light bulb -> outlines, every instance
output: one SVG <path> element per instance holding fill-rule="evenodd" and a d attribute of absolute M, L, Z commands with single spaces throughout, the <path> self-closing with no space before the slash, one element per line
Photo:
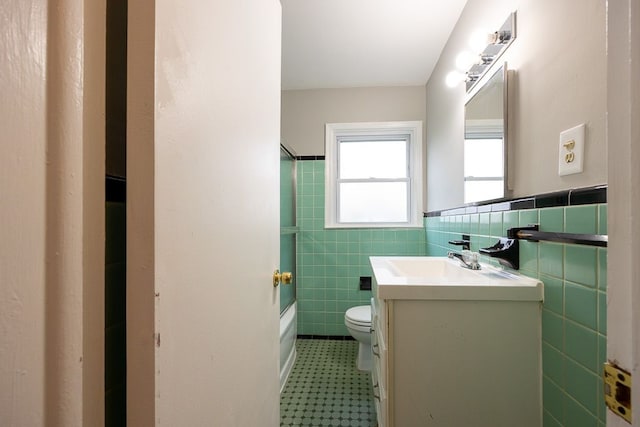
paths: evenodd
<path fill-rule="evenodd" d="M 452 71 L 447 74 L 445 81 L 447 86 L 451 88 L 453 88 L 457 86 L 465 80 L 466 75 L 458 71 Z"/>
<path fill-rule="evenodd" d="M 469 39 L 469 45 L 473 52 L 479 53 L 483 51 L 489 43 L 488 38 L 489 33 L 484 29 L 478 29 L 472 33 Z"/>
<path fill-rule="evenodd" d="M 478 56 L 474 54 L 467 50 L 466 50 L 459 53 L 456 58 L 456 65 L 459 70 L 464 71 L 468 70 L 471 66 L 477 62 Z"/>

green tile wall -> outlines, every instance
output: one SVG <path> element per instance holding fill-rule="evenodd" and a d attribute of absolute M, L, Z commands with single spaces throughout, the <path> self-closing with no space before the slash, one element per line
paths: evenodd
<path fill-rule="evenodd" d="M 344 324 L 344 313 L 350 307 L 370 303 L 371 291 L 359 291 L 359 276 L 373 276 L 369 261 L 369 255 L 425 255 L 425 229 L 324 229 L 324 172 L 325 162 L 321 160 L 297 161 L 297 218 L 299 228 L 297 250 L 297 271 L 298 333 L 304 335 L 332 335 L 347 336 L 348 332 Z"/>
<path fill-rule="evenodd" d="M 498 237 L 506 236 L 506 230 L 517 225 L 540 224 L 541 231 L 561 231 L 573 233 L 607 233 L 607 204 L 447 216 L 425 218 L 425 230 L 385 229 L 324 230 L 324 160 L 298 161 L 297 182 L 297 216 L 300 229 L 297 253 L 298 277 L 297 288 L 299 333 L 306 335 L 348 335 L 343 322 L 344 313 L 349 307 L 369 303 L 371 292 L 358 290 L 359 277 L 373 275 L 367 258 L 372 255 L 415 255 L 444 256 L 448 251 L 458 249 L 448 244 L 448 240 L 459 240 L 462 233 L 471 235 L 471 250 L 493 245 Z M 604 426 L 606 418 L 600 377 L 601 367 L 606 358 L 606 249 L 546 242 L 521 242 L 520 273 L 543 280 L 545 287 L 545 300 L 542 313 L 543 353 L 543 387 L 544 427 Z M 497 264 L 493 259 L 482 259 L 486 262 Z"/>
<path fill-rule="evenodd" d="M 606 249 L 575 245 L 544 242 L 520 242 L 520 273 L 540 279 L 545 284 L 545 298 L 542 315 L 543 393 L 544 427 L 605 426 L 606 414 L 602 391 L 601 368 L 606 358 Z M 462 233 L 471 234 L 471 249 L 475 251 L 494 243 L 498 237 L 506 237 L 506 230 L 516 224 L 523 226 L 535 223 L 540 224 L 540 230 L 572 233 L 607 234 L 607 204 L 570 207 L 563 207 L 425 218 L 426 254 L 432 256 L 444 256 L 448 251 L 458 249 L 448 244 L 448 240 L 459 240 Z M 482 259 L 486 262 L 495 263 L 492 259 Z"/>

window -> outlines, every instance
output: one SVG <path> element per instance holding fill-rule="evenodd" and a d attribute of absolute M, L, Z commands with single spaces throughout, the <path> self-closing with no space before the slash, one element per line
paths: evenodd
<path fill-rule="evenodd" d="M 326 124 L 325 223 L 326 228 L 353 227 L 420 227 L 422 215 L 422 122 L 382 122 L 380 123 L 360 123 Z"/>

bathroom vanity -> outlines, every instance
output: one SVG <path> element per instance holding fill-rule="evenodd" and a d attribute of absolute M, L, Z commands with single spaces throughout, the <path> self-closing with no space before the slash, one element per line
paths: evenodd
<path fill-rule="evenodd" d="M 477 271 L 465 269 L 455 260 L 437 257 L 370 257 L 374 275 L 372 311 L 373 385 L 379 427 L 446 426 L 503 427 L 538 427 L 542 426 L 541 377 L 541 305 L 544 290 L 540 281 L 484 265 Z"/>

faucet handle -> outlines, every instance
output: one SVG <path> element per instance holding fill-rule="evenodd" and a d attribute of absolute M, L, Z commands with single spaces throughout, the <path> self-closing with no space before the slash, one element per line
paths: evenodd
<path fill-rule="evenodd" d="M 501 265 L 514 269 L 519 269 L 519 240 L 507 238 L 500 238 L 496 244 L 490 247 L 480 249 L 480 253 L 496 258 Z"/>
<path fill-rule="evenodd" d="M 462 246 L 463 251 L 464 250 L 470 250 L 470 236 L 468 235 L 464 235 L 463 233 L 461 240 L 454 240 L 448 241 L 448 243 L 457 246 Z"/>

